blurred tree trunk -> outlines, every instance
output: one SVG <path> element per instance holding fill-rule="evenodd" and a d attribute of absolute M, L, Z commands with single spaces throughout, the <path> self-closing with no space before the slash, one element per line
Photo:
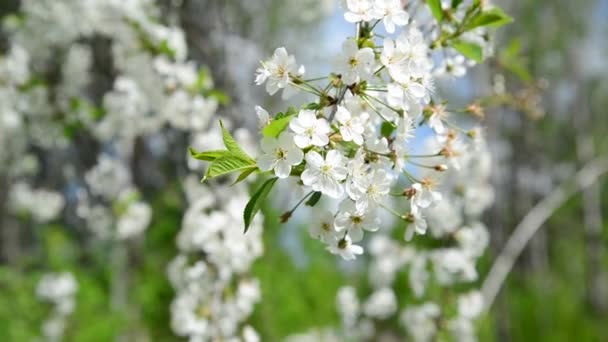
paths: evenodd
<path fill-rule="evenodd" d="M 0 174 L 0 253 L 0 263 L 4 264 L 15 265 L 19 258 L 20 252 L 20 237 L 19 230 L 12 218 L 7 215 L 8 207 L 8 193 L 9 185 L 7 182 L 7 178 Z"/>
<path fill-rule="evenodd" d="M 8 181 L 4 175 L 0 174 L 0 263 L 6 263 L 10 264 L 14 263 L 19 252 L 19 232 L 14 225 L 9 220 L 7 216 L 8 193 L 7 192 L 9 184 L 6 183 Z M 13 12 L 19 7 L 19 0 L 0 0 L 0 19 Z M 8 42 L 0 26 L 0 54 L 1 54 L 8 49 Z"/>
<path fill-rule="evenodd" d="M 603 223 L 600 186 L 589 187 L 583 192 L 582 197 L 585 251 L 586 295 L 587 301 L 596 313 L 601 314 L 608 312 L 608 283 L 605 271 L 601 265 L 605 254 L 602 235 Z M 573 122 L 576 132 L 576 153 L 579 165 L 583 165 L 595 157 L 595 151 L 593 131 L 593 119 L 589 103 L 590 99 L 588 87 L 581 74 L 581 67 L 578 63 L 580 57 L 573 50 L 570 59 L 573 64 L 573 81 L 579 85 L 575 100 L 571 109 Z"/>

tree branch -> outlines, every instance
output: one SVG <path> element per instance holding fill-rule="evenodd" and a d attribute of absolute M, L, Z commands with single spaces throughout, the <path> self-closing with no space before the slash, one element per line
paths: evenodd
<path fill-rule="evenodd" d="M 555 189 L 526 214 L 522 221 L 518 224 L 513 233 L 510 237 L 501 253 L 496 259 L 482 286 L 482 292 L 484 299 L 486 309 L 490 308 L 508 275 L 522 251 L 533 236 L 542 226 L 566 201 L 577 193 L 587 188 L 595 183 L 599 177 L 608 172 L 608 157 L 600 157 L 587 164 L 577 173 L 572 181 L 566 182 Z"/>

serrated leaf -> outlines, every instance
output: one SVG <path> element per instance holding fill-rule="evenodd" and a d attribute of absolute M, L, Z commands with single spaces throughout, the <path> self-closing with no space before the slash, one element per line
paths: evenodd
<path fill-rule="evenodd" d="M 456 50 L 466 57 L 477 62 L 482 62 L 483 58 L 483 52 L 482 48 L 478 45 L 474 43 L 459 40 L 455 40 L 452 45 Z"/>
<path fill-rule="evenodd" d="M 222 132 L 223 140 L 225 147 L 230 151 L 244 159 L 250 161 L 254 162 L 252 158 L 243 151 L 227 129 L 224 126 L 222 121 L 220 119 L 220 124 Z"/>
<path fill-rule="evenodd" d="M 513 18 L 506 14 L 502 9 L 496 7 L 489 10 L 481 12 L 471 20 L 469 22 L 465 27 L 465 30 L 471 30 L 475 28 L 484 26 L 495 27 L 499 27 L 512 22 Z"/>
<path fill-rule="evenodd" d="M 263 135 L 267 137 L 278 137 L 287 127 L 292 118 L 296 115 L 292 114 L 293 115 L 284 116 L 280 118 L 272 120 L 263 130 Z"/>
<path fill-rule="evenodd" d="M 232 185 L 234 185 L 244 180 L 250 175 L 255 172 L 259 170 L 258 167 L 254 166 L 253 166 L 250 168 L 243 170 L 236 180 Z"/>
<path fill-rule="evenodd" d="M 200 160 L 209 161 L 213 161 L 219 158 L 228 156 L 233 155 L 233 153 L 227 150 L 214 150 L 210 151 L 200 152 L 197 151 L 192 148 L 189 148 L 190 155 L 194 158 Z"/>
<path fill-rule="evenodd" d="M 322 196 L 322 193 L 320 192 L 314 192 L 313 194 L 305 203 L 306 206 L 314 207 L 319 201 Z"/>
<path fill-rule="evenodd" d="M 444 13 L 441 4 L 441 0 L 426 0 L 426 2 L 430 9 L 432 14 L 438 22 L 442 21 L 444 17 Z"/>
<path fill-rule="evenodd" d="M 245 234 L 248 230 L 255 216 L 259 212 L 262 203 L 266 200 L 272 188 L 278 179 L 278 177 L 275 177 L 268 180 L 256 191 L 247 204 L 244 211 L 244 222 L 245 226 L 244 230 Z"/>
<path fill-rule="evenodd" d="M 208 169 L 203 181 L 207 179 L 212 178 L 239 171 L 256 166 L 254 160 L 253 162 L 242 158 L 235 155 L 230 155 L 223 157 L 219 158 L 212 162 Z"/>

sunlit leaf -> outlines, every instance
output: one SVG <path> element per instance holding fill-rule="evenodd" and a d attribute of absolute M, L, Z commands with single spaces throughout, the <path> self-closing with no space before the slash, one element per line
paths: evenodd
<path fill-rule="evenodd" d="M 230 155 L 214 160 L 208 169 L 203 181 L 212 178 L 228 174 L 234 172 L 240 171 L 256 166 L 255 161 L 250 161 L 234 155 Z"/>
<path fill-rule="evenodd" d="M 441 0 L 426 0 L 426 2 L 430 9 L 433 15 L 438 22 L 442 21 L 444 17 L 444 13 L 441 4 Z"/>
<path fill-rule="evenodd" d="M 202 152 L 198 152 L 192 148 L 189 148 L 190 155 L 194 158 L 200 160 L 209 161 L 213 161 L 219 158 L 228 156 L 233 155 L 233 153 L 227 150 L 215 150 Z"/>
<path fill-rule="evenodd" d="M 244 180 L 250 175 L 255 172 L 259 170 L 257 166 L 253 166 L 249 168 L 241 172 L 241 173 L 233 184 L 233 185 L 238 183 Z"/>
<path fill-rule="evenodd" d="M 459 52 L 466 57 L 477 62 L 481 62 L 483 59 L 483 52 L 482 48 L 478 45 L 474 43 L 457 40 L 453 42 L 453 47 Z"/>
<path fill-rule="evenodd" d="M 280 118 L 272 120 L 263 130 L 263 135 L 267 137 L 278 137 L 287 127 L 292 118 L 296 115 L 294 114 L 286 116 Z"/>
<path fill-rule="evenodd" d="M 513 18 L 506 14 L 502 9 L 496 7 L 489 10 L 481 12 L 467 23 L 464 30 L 471 30 L 475 28 L 484 26 L 495 27 L 499 27 L 512 22 Z"/>
<path fill-rule="evenodd" d="M 232 136 L 229 131 L 225 128 L 222 121 L 220 119 L 220 124 L 222 132 L 223 140 L 225 147 L 230 151 L 246 160 L 252 161 L 254 160 L 250 157 L 249 157 L 247 153 L 242 150 L 236 141 Z"/>

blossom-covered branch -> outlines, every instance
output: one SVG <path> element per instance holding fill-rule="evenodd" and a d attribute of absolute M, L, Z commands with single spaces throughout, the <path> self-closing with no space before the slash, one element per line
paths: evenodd
<path fill-rule="evenodd" d="M 382 226 L 378 219 L 380 211 L 388 212 L 411 227 L 403 233 L 409 241 L 415 234 L 425 234 L 428 223 L 423 212 L 441 201 L 440 183 L 443 173 L 449 169 L 459 170 L 463 159 L 476 152 L 482 133 L 479 127 L 461 127 L 460 115 L 477 118 L 481 109 L 477 104 L 462 110 L 452 110 L 435 92 L 435 78 L 448 75 L 463 76 L 468 68 L 492 53 L 489 29 L 512 21 L 503 11 L 485 1 L 409 1 L 404 4 L 397 0 L 349 0 L 344 3 L 346 12 L 344 18 L 356 27 L 356 35 L 345 39 L 342 44 L 342 51 L 335 59 L 334 72 L 322 77 L 306 77 L 305 70 L 284 47 L 277 48 L 271 58 L 261 62 L 255 78 L 256 84 L 265 86 L 271 96 L 281 91 L 285 99 L 296 93 L 305 93 L 315 100 L 297 109 L 292 107 L 273 116 L 261 107 L 256 108 L 262 135 L 262 154 L 255 159 L 244 154 L 228 140 L 224 139 L 226 150 L 201 152 L 192 151 L 194 157 L 212 162 L 205 178 L 240 172 L 239 181 L 256 172 L 275 176 L 261 187 L 252 198 L 245 212 L 246 225 L 259 208 L 259 202 L 267 198 L 276 181 L 296 176 L 305 193 L 312 193 L 315 200 L 306 203 L 314 207 L 321 197 L 339 203 L 337 212 L 317 216 L 326 218 L 318 225 L 310 225 L 311 236 L 327 245 L 329 251 L 350 260 L 363 253 L 363 248 L 357 244 L 363 237 L 365 231 L 374 232 Z M 435 150 L 424 154 L 415 154 L 415 144 L 429 129 L 437 142 Z M 377 33 L 381 22 L 388 36 Z M 294 213 L 291 209 L 282 218 L 285 222 Z"/>

